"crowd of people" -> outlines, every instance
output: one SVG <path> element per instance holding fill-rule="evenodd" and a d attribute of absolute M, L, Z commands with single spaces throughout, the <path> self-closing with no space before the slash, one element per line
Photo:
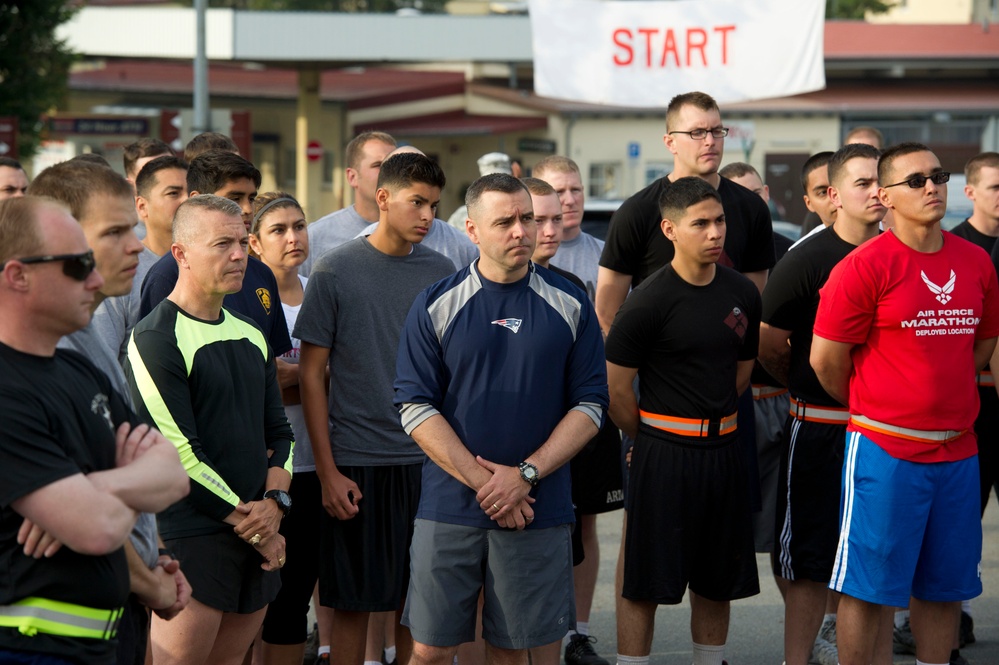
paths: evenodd
<path fill-rule="evenodd" d="M 767 553 L 785 605 L 784 664 L 888 665 L 895 650 L 913 653 L 919 665 L 967 664 L 959 649 L 974 640 L 971 600 L 980 594 L 981 516 L 999 476 L 999 455 L 986 444 L 999 433 L 999 398 L 990 368 L 999 334 L 999 153 L 980 153 L 964 169 L 974 214 L 951 232 L 942 230 L 949 176 L 929 147 L 911 142 L 884 147 L 876 128 L 858 128 L 837 149 L 810 156 L 801 172 L 802 191 L 815 227 L 794 243 L 773 231 L 764 180 L 749 163 L 722 163 L 726 126 L 712 97 L 691 91 L 669 101 L 664 139 L 674 169 L 622 203 L 602 241 L 581 230 L 585 187 L 571 158 L 554 154 L 532 165 L 530 178 L 506 154 L 489 153 L 450 224 L 437 217 L 447 177 L 434 159 L 380 131 L 361 133 L 346 146 L 346 175 L 355 203 L 309 223 L 301 205 L 287 191 L 260 192 L 261 174 L 226 135 L 201 133 L 178 155 L 156 139 L 142 139 L 124 150 L 124 177 L 93 154 L 70 159 L 28 178 L 18 162 L 0 157 L 0 388 L 6 405 L 0 414 L 0 663 L 107 664 L 418 665 L 611 665 L 596 649 L 589 624 L 599 565 L 598 514 L 625 510 L 616 575 L 617 665 L 649 665 L 657 606 L 689 600 L 692 665 L 723 665 L 732 602 L 760 593 L 757 553 Z M 310 606 L 316 613 L 316 653 L 306 656 Z"/>

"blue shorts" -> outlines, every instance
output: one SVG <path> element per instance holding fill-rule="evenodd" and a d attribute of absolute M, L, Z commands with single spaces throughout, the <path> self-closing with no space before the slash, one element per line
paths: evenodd
<path fill-rule="evenodd" d="M 858 432 L 847 432 L 847 446 L 843 469 L 840 538 L 829 588 L 865 601 L 888 606 L 907 607 L 911 596 L 925 601 L 947 602 L 971 599 L 983 593 L 980 575 L 982 536 L 979 508 L 977 456 L 956 462 L 918 463 L 893 458 L 871 440 Z"/>

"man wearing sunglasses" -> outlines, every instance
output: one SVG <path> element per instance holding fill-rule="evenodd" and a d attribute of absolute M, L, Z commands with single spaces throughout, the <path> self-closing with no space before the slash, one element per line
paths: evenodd
<path fill-rule="evenodd" d="M 107 299 L 130 293 L 143 247 L 134 231 L 137 221 L 132 184 L 108 167 L 73 159 L 42 170 L 30 185 L 31 194 L 52 198 L 65 205 L 81 227 L 91 249 L 91 266 L 103 277 L 103 283 L 96 293 L 91 311 L 92 316 Z M 123 661 L 143 660 L 148 629 L 148 608 L 171 617 L 180 611 L 189 592 L 188 582 L 175 563 L 159 555 L 159 542 L 154 515 L 142 513 L 127 546 L 133 595 L 129 598 L 119 630 L 119 659 Z M 92 317 L 88 324 L 62 338 L 58 346 L 83 354 L 108 376 L 115 390 L 131 405 L 130 392 L 118 359 L 118 342 Z M 64 270 L 86 270 L 82 262 L 64 261 Z"/>
<path fill-rule="evenodd" d="M 129 567 L 123 545 L 134 527 L 138 511 L 160 511 L 187 494 L 187 481 L 174 447 L 158 432 L 139 421 L 107 375 L 79 353 L 56 348 L 59 339 L 87 325 L 105 280 L 95 269 L 95 256 L 81 227 L 61 205 L 31 196 L 0 202 L 0 304 L 6 316 L 0 318 L 0 394 L 6 407 L 0 411 L 0 567 L 6 572 L 0 587 L 0 662 L 115 663 L 115 636 L 129 589 Z"/>
<path fill-rule="evenodd" d="M 894 606 L 909 606 L 918 663 L 947 664 L 957 633 L 961 601 L 980 595 L 981 528 L 977 444 L 973 428 L 979 404 L 975 375 L 991 357 L 999 330 L 999 287 L 990 259 L 981 248 L 940 228 L 946 207 L 948 174 L 924 144 L 904 143 L 887 149 L 878 162 L 879 199 L 894 215 L 894 228 L 858 248 L 835 266 L 821 291 L 810 360 L 821 384 L 832 397 L 850 408 L 843 474 L 840 538 L 829 586 L 842 594 L 836 623 L 840 664 L 865 665 L 872 661 L 877 631 L 870 628 Z"/>

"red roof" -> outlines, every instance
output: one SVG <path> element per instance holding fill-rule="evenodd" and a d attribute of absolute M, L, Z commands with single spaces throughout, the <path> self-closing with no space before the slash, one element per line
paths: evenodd
<path fill-rule="evenodd" d="M 490 135 L 547 128 L 547 117 L 475 115 L 459 110 L 449 112 L 354 125 L 354 133 L 372 130 L 388 131 L 390 134 L 411 137 L 424 136 L 455 136 Z"/>
<path fill-rule="evenodd" d="M 349 110 L 464 93 L 465 81 L 463 73 L 414 71 L 376 68 L 353 68 L 322 71 L 320 81 L 320 96 L 323 101 L 346 102 Z M 101 69 L 74 72 L 70 78 L 70 89 L 75 90 L 119 91 L 190 95 L 193 88 L 193 63 L 134 60 L 111 60 Z M 209 69 L 209 94 L 221 96 L 281 99 L 295 99 L 298 94 L 298 76 L 296 70 L 244 66 L 240 64 L 212 63 Z"/>
<path fill-rule="evenodd" d="M 826 58 L 832 60 L 893 58 L 914 59 L 990 58 L 996 59 L 999 66 L 999 27 L 985 28 L 980 24 L 878 24 L 859 21 L 826 21 L 825 26 L 824 52 Z"/>

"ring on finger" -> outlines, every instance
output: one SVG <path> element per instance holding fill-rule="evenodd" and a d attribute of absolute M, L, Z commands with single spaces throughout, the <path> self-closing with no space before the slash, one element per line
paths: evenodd
<path fill-rule="evenodd" d="M 492 505 L 493 509 L 497 511 L 497 512 L 502 509 L 495 503 L 493 504 Z"/>
<path fill-rule="evenodd" d="M 255 546 L 255 545 L 259 544 L 262 538 L 260 534 L 259 533 L 255 533 L 251 538 L 249 541 L 250 544 Z"/>

